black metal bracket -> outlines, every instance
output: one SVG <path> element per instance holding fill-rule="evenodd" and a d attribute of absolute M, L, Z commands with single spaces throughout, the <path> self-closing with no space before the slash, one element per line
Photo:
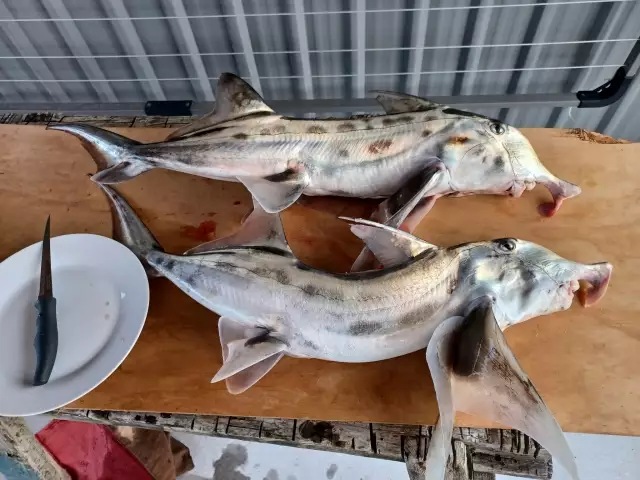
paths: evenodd
<path fill-rule="evenodd" d="M 146 101 L 144 109 L 146 115 L 157 116 L 191 116 L 192 114 L 191 108 L 193 102 L 190 100 L 185 100 L 181 101 Z"/>
<path fill-rule="evenodd" d="M 580 102 L 577 108 L 599 108 L 611 105 L 619 100 L 625 93 L 628 87 L 631 82 L 632 78 L 627 76 L 627 68 L 623 66 L 617 69 L 613 77 L 608 81 L 595 89 L 577 92 L 576 97 Z"/>

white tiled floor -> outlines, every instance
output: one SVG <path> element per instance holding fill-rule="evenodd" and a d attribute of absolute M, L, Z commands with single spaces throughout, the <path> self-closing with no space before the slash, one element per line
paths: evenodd
<path fill-rule="evenodd" d="M 176 438 L 189 447 L 196 468 L 181 480 L 213 479 L 218 480 L 408 480 L 404 464 L 377 459 L 273 445 L 209 437 L 192 434 L 175 434 Z M 635 480 L 640 478 L 640 437 L 624 437 L 577 434 L 566 434 L 577 461 L 582 480 Z M 35 432 L 47 423 L 49 418 L 42 416 L 26 418 L 28 424 Z M 556 464 L 553 480 L 570 480 L 568 475 Z M 517 480 L 506 476 L 498 480 Z"/>

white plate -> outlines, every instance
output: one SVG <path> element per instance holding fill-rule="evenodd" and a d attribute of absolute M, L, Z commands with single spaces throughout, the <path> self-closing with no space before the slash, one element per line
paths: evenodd
<path fill-rule="evenodd" d="M 38 297 L 42 242 L 26 248 L 0 263 L 0 416 L 24 416 L 42 413 L 65 405 L 77 399 L 104 381 L 124 360 L 137 340 L 145 322 L 149 300 L 149 284 L 143 267 L 134 254 L 124 246 L 109 238 L 87 234 L 75 234 L 51 238 L 51 251 L 53 294 L 57 301 L 57 314 L 59 337 L 58 353 L 50 380 L 46 385 L 35 387 L 30 385 L 35 368 L 35 354 L 34 343 L 37 313 L 34 303 Z"/>

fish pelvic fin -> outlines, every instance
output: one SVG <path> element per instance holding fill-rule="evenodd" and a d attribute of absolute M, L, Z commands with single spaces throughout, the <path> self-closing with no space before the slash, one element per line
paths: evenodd
<path fill-rule="evenodd" d="M 216 102 L 214 110 L 210 113 L 189 124 L 174 131 L 167 137 L 167 141 L 190 136 L 197 133 L 202 133 L 220 123 L 255 114 L 273 114 L 274 112 L 251 86 L 239 77 L 231 73 L 222 73 L 219 78 L 216 91 Z"/>
<path fill-rule="evenodd" d="M 148 254 L 155 251 L 160 252 L 164 251 L 160 244 L 124 198 L 116 190 L 109 186 L 96 182 L 107 198 L 110 208 L 112 218 L 113 230 L 113 238 L 126 246 L 136 255 L 143 265 L 149 277 L 156 277 L 161 276 L 146 260 Z"/>
<path fill-rule="evenodd" d="M 95 126 L 69 123 L 71 124 L 61 124 L 49 125 L 47 129 L 62 131 L 69 133 L 79 138 L 84 148 L 89 152 L 97 167 L 97 173 L 91 178 L 97 182 L 111 184 L 123 182 L 134 177 L 154 167 L 136 155 L 135 148 L 141 143 L 110 131 Z"/>
<path fill-rule="evenodd" d="M 440 324 L 436 329 L 427 348 L 427 360 L 434 382 L 440 413 L 440 419 L 433 438 L 450 446 L 455 411 L 461 411 L 488 419 L 519 430 L 532 437 L 549 451 L 563 466 L 574 480 L 578 480 L 578 473 L 574 458 L 559 425 L 528 377 L 518 363 L 509 347 L 493 313 L 491 298 L 481 300 L 465 317 L 453 317 Z M 429 449 L 426 465 L 428 474 L 430 469 L 429 456 L 439 456 L 432 459 L 434 468 L 443 464 L 441 455 L 448 451 L 443 447 Z M 429 480 L 439 477 L 426 475 Z"/>
<path fill-rule="evenodd" d="M 401 264 L 421 254 L 426 251 L 437 251 L 438 247 L 432 244 L 426 242 L 415 236 L 401 230 L 365 219 L 356 219 L 345 217 L 340 218 L 351 223 L 351 229 L 352 233 L 359 237 L 373 253 L 383 266 L 387 268 Z"/>
<path fill-rule="evenodd" d="M 223 316 L 219 320 L 219 335 L 222 349 L 223 365 L 210 382 L 213 383 L 224 380 L 226 381 L 227 390 L 232 394 L 241 394 L 256 383 L 271 370 L 284 355 L 287 348 L 286 343 L 272 336 L 272 330 L 263 326 L 251 326 Z"/>
<path fill-rule="evenodd" d="M 231 235 L 202 244 L 187 251 L 184 253 L 188 255 L 195 254 L 203 254 L 223 248 L 234 246 L 245 246 L 264 247 L 281 250 L 288 255 L 293 256 L 292 252 L 286 239 L 280 216 L 278 213 L 271 214 L 265 211 L 259 203 L 254 199 L 253 201 L 254 205 L 253 210 L 248 216 L 238 231 Z"/>

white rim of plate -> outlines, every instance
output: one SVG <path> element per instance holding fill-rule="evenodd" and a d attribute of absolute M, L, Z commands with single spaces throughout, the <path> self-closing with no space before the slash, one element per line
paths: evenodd
<path fill-rule="evenodd" d="M 0 416 L 26 416 L 44 413 L 64 406 L 87 394 L 107 379 L 122 363 L 130 353 L 137 341 L 145 324 L 149 306 L 150 295 L 148 278 L 142 265 L 133 252 L 123 245 L 110 238 L 91 234 L 70 234 L 51 238 L 52 264 L 55 297 L 55 270 L 67 266 L 87 264 L 73 262 L 79 258 L 89 258 L 94 262 L 90 266 L 96 268 L 104 267 L 105 272 L 110 273 L 109 278 L 124 295 L 119 306 L 118 319 L 107 341 L 90 361 L 76 371 L 39 387 L 19 386 L 31 400 L 35 395 L 48 401 L 29 401 L 25 398 L 24 410 L 16 409 L 16 403 L 2 402 L 3 393 L 0 389 Z M 16 282 L 16 287 L 5 295 L 11 297 L 24 288 L 27 283 L 40 278 L 41 241 L 14 254 L 0 263 L 0 279 L 13 269 L 26 267 L 23 282 Z M 127 268 L 114 275 L 112 256 L 120 256 Z M 86 251 L 81 250 L 88 245 L 95 250 L 95 255 L 88 257 Z M 33 320 L 35 324 L 37 313 L 34 307 Z M 37 262 L 33 262 L 33 257 L 37 257 Z M 5 388 L 10 387 L 10 382 Z"/>

